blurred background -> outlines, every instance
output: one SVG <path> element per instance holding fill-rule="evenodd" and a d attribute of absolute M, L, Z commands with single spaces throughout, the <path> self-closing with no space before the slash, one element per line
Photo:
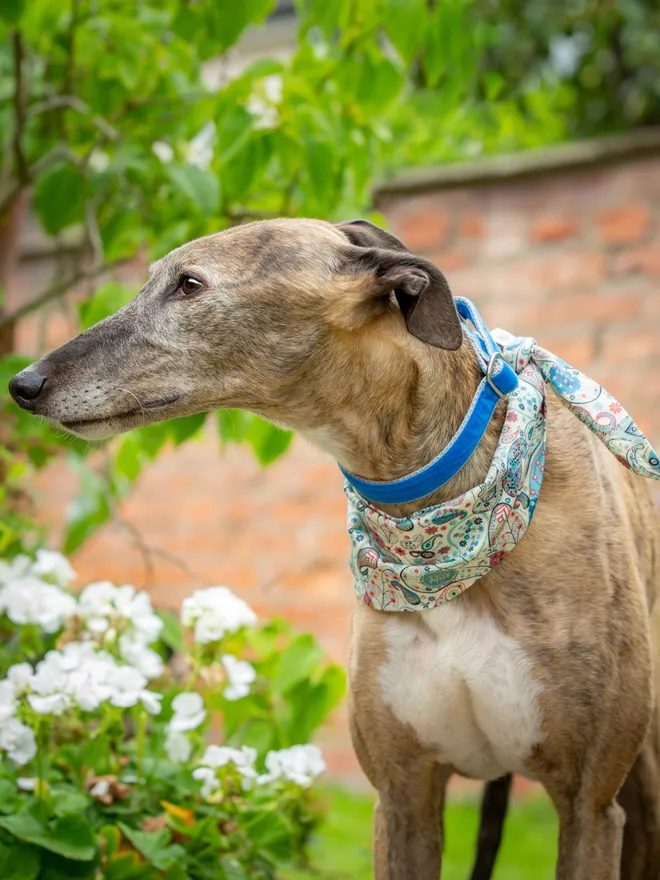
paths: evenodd
<path fill-rule="evenodd" d="M 70 553 L 83 582 L 105 579 L 147 587 L 160 607 L 174 607 L 197 586 L 228 584 L 265 616 L 283 616 L 316 635 L 334 659 L 346 660 L 349 609 L 352 599 L 342 482 L 335 462 L 290 435 L 244 413 L 212 413 L 145 428 L 95 447 L 58 434 L 11 405 L 6 382 L 20 367 L 121 306 L 141 287 L 149 262 L 186 240 L 250 220 L 283 215 L 345 219 L 363 215 L 390 228 L 413 250 L 429 257 L 445 272 L 454 293 L 474 298 L 492 325 L 533 336 L 617 395 L 654 442 L 660 441 L 660 22 L 660 5 L 643 0 L 297 0 L 0 0 L 0 555 L 11 556 L 42 541 Z M 350 748 L 344 710 L 322 736 L 332 778 L 357 790 L 366 787 Z M 535 801 L 520 813 L 535 818 L 520 834 L 550 854 L 554 848 L 552 817 Z M 355 828 L 368 828 L 369 795 L 340 803 Z M 544 876 L 538 854 L 533 876 L 510 866 L 531 859 L 509 849 L 501 877 Z"/>

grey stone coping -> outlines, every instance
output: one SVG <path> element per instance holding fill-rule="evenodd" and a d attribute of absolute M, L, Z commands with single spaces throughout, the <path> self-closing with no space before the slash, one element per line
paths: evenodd
<path fill-rule="evenodd" d="M 528 177 L 578 168 L 607 164 L 621 159 L 660 154 L 660 127 L 651 127 L 624 134 L 583 141 L 576 141 L 545 148 L 489 157 L 476 161 L 445 164 L 403 171 L 389 179 L 377 182 L 372 189 L 373 199 L 376 204 L 390 196 L 419 193 L 474 184 L 495 183 L 502 180 Z"/>

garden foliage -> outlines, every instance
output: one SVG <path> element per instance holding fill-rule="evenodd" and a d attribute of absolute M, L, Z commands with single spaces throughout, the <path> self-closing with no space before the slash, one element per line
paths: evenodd
<path fill-rule="evenodd" d="M 183 602 L 180 618 L 154 613 L 148 594 L 104 581 L 87 585 L 76 596 L 68 590 L 74 573 L 65 556 L 41 549 L 34 559 L 22 555 L 0 565 L 0 874 L 6 880 L 56 880 L 75 877 L 111 880 L 272 878 L 279 862 L 304 861 L 306 844 L 319 812 L 310 788 L 325 766 L 319 749 L 308 740 L 344 694 L 343 671 L 325 660 L 322 651 L 310 636 L 294 636 L 286 624 L 275 622 L 260 625 L 249 606 L 224 586 L 197 591 Z"/>

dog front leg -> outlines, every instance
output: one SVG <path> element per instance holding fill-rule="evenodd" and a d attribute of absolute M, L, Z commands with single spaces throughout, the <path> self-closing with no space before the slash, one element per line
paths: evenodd
<path fill-rule="evenodd" d="M 426 761 L 412 764 L 389 779 L 386 787 L 380 791 L 374 819 L 374 880 L 438 880 L 441 868 L 442 836 L 442 818 L 446 785 L 451 773 L 449 769 L 430 765 Z"/>
<path fill-rule="evenodd" d="M 559 854 L 556 870 L 556 880 L 620 880 L 621 855 L 625 814 L 622 808 L 614 801 L 604 806 L 597 806 L 588 801 L 579 800 L 558 808 L 560 824 L 559 843 Z"/>

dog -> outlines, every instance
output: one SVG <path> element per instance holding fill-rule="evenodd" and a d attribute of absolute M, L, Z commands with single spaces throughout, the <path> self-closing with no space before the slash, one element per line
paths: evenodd
<path fill-rule="evenodd" d="M 519 547 L 465 593 L 444 606 L 417 613 L 384 613 L 357 601 L 352 612 L 349 693 L 352 740 L 361 766 L 378 793 L 373 839 L 376 880 L 437 880 L 441 870 L 445 786 L 452 774 L 493 781 L 513 772 L 543 784 L 560 818 L 556 876 L 562 880 L 614 880 L 620 876 L 623 849 L 640 878 L 657 878 L 660 874 L 657 745 L 651 618 L 660 574 L 660 545 L 657 516 L 646 483 L 623 468 L 555 398 L 548 395 L 546 473 L 535 517 Z M 333 456 L 345 470 L 375 481 L 395 480 L 429 463 L 454 435 L 468 410 L 481 376 L 473 349 L 466 343 L 446 279 L 432 263 L 409 252 L 397 238 L 363 220 L 334 225 L 323 221 L 282 219 L 249 223 L 185 244 L 154 264 L 144 287 L 128 305 L 15 376 L 9 389 L 19 405 L 84 439 L 100 439 L 152 422 L 224 407 L 243 408 L 296 431 Z M 503 427 L 505 405 L 500 403 L 479 445 L 464 467 L 438 491 L 419 501 L 382 507 L 397 518 L 458 496 L 484 481 Z M 624 839 L 625 811 L 617 801 L 618 793 L 635 819 Z"/>

